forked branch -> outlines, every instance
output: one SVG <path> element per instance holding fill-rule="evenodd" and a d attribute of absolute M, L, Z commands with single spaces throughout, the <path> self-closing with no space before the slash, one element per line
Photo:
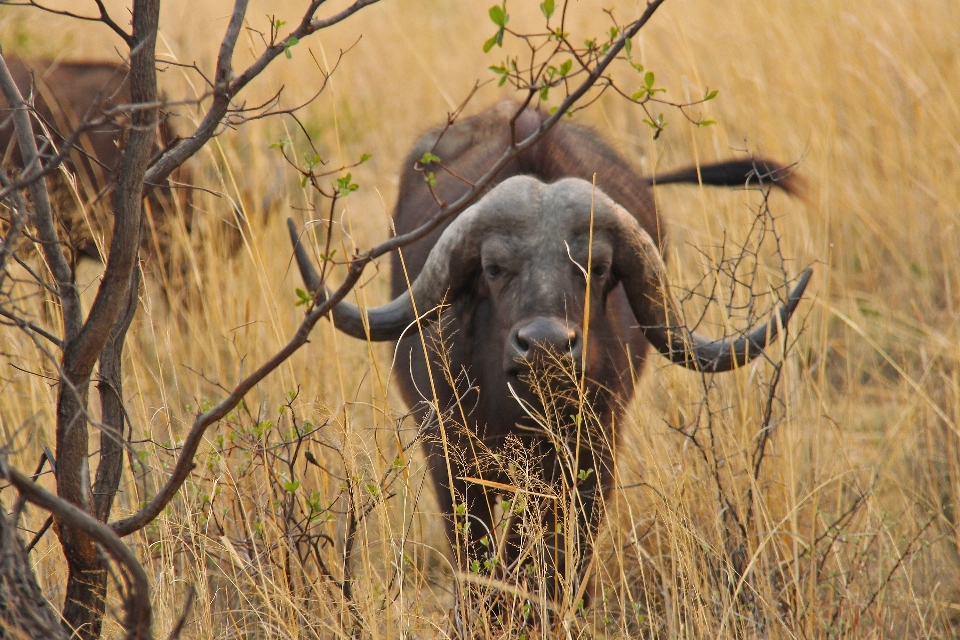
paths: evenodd
<path fill-rule="evenodd" d="M 124 626 L 127 630 L 126 638 L 130 640 L 147 640 L 151 638 L 151 624 L 152 612 L 147 575 L 136 556 L 110 528 L 79 508 L 45 490 L 19 471 L 6 465 L 6 461 L 0 458 L 0 474 L 12 484 L 27 501 L 49 511 L 58 521 L 84 533 L 94 540 L 119 565 L 125 570 L 130 589 L 125 604 L 126 617 Z"/>
<path fill-rule="evenodd" d="M 339 23 L 366 7 L 374 4 L 380 0 L 358 0 L 345 9 L 327 18 L 319 19 L 313 16 L 326 0 L 312 0 L 295 29 L 281 40 L 269 43 L 266 49 L 254 63 L 238 75 L 234 75 L 232 68 L 232 54 L 244 19 L 248 0 L 236 0 L 229 25 L 221 44 L 215 80 L 213 101 L 194 133 L 171 146 L 148 171 L 145 179 L 147 183 L 161 183 L 178 167 L 202 148 L 215 134 L 231 108 L 232 99 L 255 78 L 275 59 L 288 50 L 290 45 L 319 31 Z"/>

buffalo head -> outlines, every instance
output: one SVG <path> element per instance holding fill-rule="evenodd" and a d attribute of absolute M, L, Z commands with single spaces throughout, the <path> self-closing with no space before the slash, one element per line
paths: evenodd
<path fill-rule="evenodd" d="M 791 316 L 805 289 L 811 270 L 807 270 L 775 319 L 736 340 L 710 340 L 683 326 L 667 282 L 663 260 L 653 240 L 634 217 L 586 181 L 572 177 L 547 185 L 530 176 L 515 176 L 500 183 L 452 223 L 431 250 L 425 266 L 408 291 L 387 304 L 363 312 L 356 306 L 343 301 L 333 309 L 334 324 L 352 337 L 377 341 L 396 340 L 417 323 L 418 314 L 428 321 L 436 320 L 443 303 L 470 288 L 490 303 L 485 332 L 489 348 L 500 350 L 503 374 L 513 377 L 548 352 L 570 358 L 576 366 L 585 363 L 589 372 L 596 356 L 589 344 L 584 355 L 583 311 L 592 310 L 591 325 L 603 323 L 606 298 L 621 283 L 641 333 L 662 356 L 690 368 L 719 373 L 742 365 L 761 353 Z M 291 221 L 291 235 L 304 282 L 313 292 L 320 287 L 319 278 L 300 244 Z M 589 283 L 590 305 L 585 304 Z"/>

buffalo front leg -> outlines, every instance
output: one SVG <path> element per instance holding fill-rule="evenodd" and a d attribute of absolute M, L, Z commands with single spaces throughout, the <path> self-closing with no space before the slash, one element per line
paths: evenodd
<path fill-rule="evenodd" d="M 439 444 L 427 445 L 431 475 L 436 489 L 440 511 L 443 515 L 446 535 L 452 551 L 456 568 L 461 571 L 475 569 L 489 561 L 491 552 L 495 547 L 493 541 L 493 507 L 496 497 L 488 488 L 463 478 L 477 478 L 475 465 L 463 465 L 451 459 L 449 463 L 449 471 Z M 450 481 L 451 474 L 453 478 L 452 487 Z"/>
<path fill-rule="evenodd" d="M 606 491 L 613 483 L 611 458 L 608 447 L 598 444 L 596 439 L 584 438 L 582 433 L 578 451 L 573 445 L 562 456 L 553 451 L 544 456 L 544 482 L 560 489 L 558 497 L 544 512 L 543 527 L 545 532 L 544 559 L 546 584 L 549 595 L 559 606 L 589 607 L 591 594 L 586 583 L 590 577 L 590 568 L 599 527 L 603 518 Z"/>

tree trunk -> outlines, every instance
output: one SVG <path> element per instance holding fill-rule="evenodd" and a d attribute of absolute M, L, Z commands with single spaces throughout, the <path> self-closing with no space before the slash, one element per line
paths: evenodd
<path fill-rule="evenodd" d="M 107 522 L 119 484 L 123 462 L 124 414 L 121 360 L 126 335 L 138 306 L 139 271 L 134 269 L 128 291 L 126 307 L 119 316 L 100 358 L 98 389 L 101 401 L 103 426 L 100 437 L 100 453 L 92 499 L 94 515 L 102 522 Z M 107 559 L 94 548 L 90 548 L 97 553 L 67 557 L 69 570 L 68 587 L 63 613 L 64 619 L 75 625 L 82 637 L 96 638 L 101 634 L 108 577 Z"/>
<path fill-rule="evenodd" d="M 160 0 L 135 0 L 133 6 L 133 32 L 129 75 L 131 103 L 152 106 L 131 111 L 131 130 L 120 162 L 114 197 L 114 230 L 103 278 L 86 321 L 77 336 L 64 344 L 62 374 L 58 391 L 57 426 L 57 494 L 103 522 L 108 519 L 122 464 L 121 444 L 123 419 L 120 361 L 127 329 L 136 309 L 137 259 L 141 233 L 143 182 L 157 127 L 155 50 Z M 69 569 L 65 602 L 62 613 L 65 627 L 75 631 L 81 640 L 96 640 L 101 634 L 108 575 L 106 559 L 87 532 L 58 521 L 57 531 Z M 100 468 L 97 473 L 97 498 L 93 494 L 88 460 L 89 438 L 87 413 L 90 377 L 98 359 L 103 377 L 100 398 L 107 397 L 102 418 L 105 424 Z"/>
<path fill-rule="evenodd" d="M 44 597 L 36 580 L 23 546 L 13 527 L 4 513 L 0 509 L 0 640 L 27 638 L 41 638 L 45 640 L 67 640 L 69 636 L 60 624 L 59 617 Z"/>

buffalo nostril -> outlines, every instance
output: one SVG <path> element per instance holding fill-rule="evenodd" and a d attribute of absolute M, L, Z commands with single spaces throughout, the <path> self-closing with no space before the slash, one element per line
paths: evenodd
<path fill-rule="evenodd" d="M 514 341 L 516 349 L 520 355 L 525 356 L 529 352 L 530 348 L 530 344 L 528 340 L 518 332 L 514 337 Z"/>

